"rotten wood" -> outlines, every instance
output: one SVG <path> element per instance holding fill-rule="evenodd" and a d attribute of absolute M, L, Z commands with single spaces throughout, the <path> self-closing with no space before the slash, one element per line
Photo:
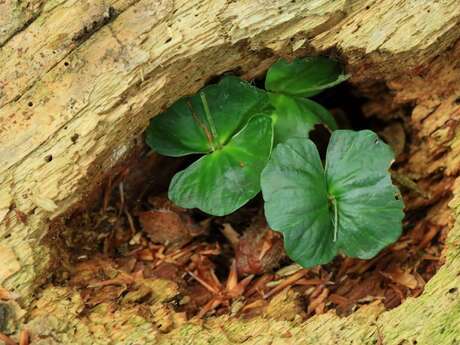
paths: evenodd
<path fill-rule="evenodd" d="M 423 206 L 434 226 L 446 229 L 452 224 L 448 201 L 457 215 L 459 186 L 455 179 L 459 171 L 460 147 L 456 136 L 459 119 L 459 27 L 460 9 L 456 0 L 422 2 L 415 7 L 413 1 L 288 1 L 272 2 L 244 1 L 104 1 L 76 2 L 36 0 L 28 2 L 4 1 L 0 3 L 0 238 L 0 262 L 9 264 L 0 268 L 0 285 L 20 296 L 22 308 L 29 312 L 28 322 L 32 343 L 78 344 L 87 341 L 89 334 L 102 343 L 108 339 L 122 343 L 129 334 L 137 342 L 162 344 L 217 341 L 226 344 L 218 325 L 230 325 L 236 339 L 245 339 L 246 344 L 281 342 L 288 333 L 303 344 L 340 343 L 344 339 L 353 344 L 378 342 L 388 344 L 414 343 L 425 344 L 454 342 L 458 326 L 457 313 L 459 227 L 455 226 L 446 236 L 443 230 L 432 236 L 447 237 L 447 248 L 442 259 L 445 263 L 418 298 L 409 300 L 397 308 L 384 313 L 381 305 L 371 304 L 343 319 L 328 313 L 304 323 L 259 319 L 244 321 L 219 317 L 202 324 L 180 324 L 167 334 L 162 334 L 134 307 L 115 313 L 100 309 L 91 314 L 91 322 L 105 325 L 96 329 L 79 312 L 83 306 L 80 294 L 64 287 L 46 286 L 37 298 L 36 290 L 49 276 L 51 263 L 59 261 L 53 243 L 42 241 L 49 230 L 49 221 L 81 204 L 106 173 L 130 152 L 151 117 L 182 96 L 195 92 L 212 77 L 235 69 L 247 78 L 261 75 L 278 57 L 314 54 L 337 54 L 352 75 L 351 83 L 367 95 L 370 101 L 365 113 L 385 119 L 396 115 L 411 135 L 402 153 L 409 157 L 403 172 L 432 197 L 428 200 L 414 192 L 407 202 L 415 208 Z M 439 262 L 439 254 L 428 252 L 423 258 Z M 22 328 L 23 319 L 11 319 L 16 331 Z M 27 216 L 27 222 L 13 209 L 13 204 Z M 371 93 L 376 84 L 383 86 L 383 92 Z M 167 319 L 167 311 L 161 309 L 153 311 Z"/>

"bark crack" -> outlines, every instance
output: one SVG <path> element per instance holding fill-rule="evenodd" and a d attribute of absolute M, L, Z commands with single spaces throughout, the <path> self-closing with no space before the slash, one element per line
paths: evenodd
<path fill-rule="evenodd" d="M 100 18 L 93 20 L 90 24 L 86 25 L 80 30 L 72 37 L 72 41 L 79 45 L 84 42 L 88 40 L 94 33 L 98 31 L 104 26 L 112 22 L 117 18 L 119 14 L 113 6 L 109 6 Z"/>

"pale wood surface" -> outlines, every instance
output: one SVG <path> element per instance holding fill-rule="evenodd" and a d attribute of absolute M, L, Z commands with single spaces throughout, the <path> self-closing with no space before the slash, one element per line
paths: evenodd
<path fill-rule="evenodd" d="M 459 227 L 450 232 L 445 265 L 429 283 L 423 295 L 383 314 L 380 306 L 365 308 L 345 319 L 328 314 L 298 324 L 294 321 L 256 319 L 249 321 L 214 319 L 203 325 L 185 325 L 163 336 L 145 318 L 130 318 L 130 310 L 120 311 L 109 320 L 95 311 L 91 318 L 81 320 L 76 317 L 82 302 L 74 292 L 49 287 L 38 302 L 32 292 L 47 278 L 52 250 L 41 241 L 48 231 L 49 222 L 83 199 L 102 175 L 127 154 L 152 117 L 181 96 L 195 92 L 211 77 L 237 69 L 248 78 L 259 75 L 280 56 L 304 55 L 311 53 L 332 53 L 344 61 L 355 85 L 361 87 L 377 82 L 385 84 L 394 96 L 393 103 L 413 103 L 412 121 L 421 140 L 411 159 L 415 173 L 426 174 L 440 169 L 453 178 L 458 174 L 460 156 L 456 128 L 459 116 L 460 76 L 459 66 L 460 8 L 458 0 L 302 1 L 105 0 L 97 1 L 36 0 L 25 2 L 0 1 L 0 285 L 20 295 L 20 305 L 11 306 L 18 318 L 35 303 L 43 304 L 30 321 L 30 327 L 48 336 L 36 343 L 51 344 L 74 343 L 88 344 L 88 337 L 95 337 L 97 344 L 110 343 L 107 337 L 117 339 L 114 343 L 130 344 L 125 333 L 142 343 L 156 339 L 165 344 L 222 344 L 240 342 L 247 344 L 372 344 L 382 337 L 384 344 L 410 344 L 416 339 L 418 344 L 453 344 L 460 341 L 460 304 L 457 293 L 446 292 L 453 287 L 460 287 L 459 268 Z M 26 226 L 16 218 L 15 208 L 29 215 Z M 455 211 L 460 203 L 455 198 L 450 204 Z M 430 159 L 442 149 L 447 152 Z M 25 321 L 21 318 L 11 329 Z M 297 336 L 287 337 L 286 330 Z"/>

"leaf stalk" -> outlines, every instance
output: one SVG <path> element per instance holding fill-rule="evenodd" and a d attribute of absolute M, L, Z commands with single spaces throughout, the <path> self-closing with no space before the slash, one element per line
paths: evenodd
<path fill-rule="evenodd" d="M 218 135 L 214 121 L 214 120 L 210 111 L 209 108 L 204 92 L 200 92 L 200 96 L 203 106 L 206 118 L 207 123 L 211 133 L 211 145 L 213 152 L 217 149 L 221 149 L 222 148 L 221 144 L 217 141 Z"/>
<path fill-rule="evenodd" d="M 334 220 L 333 218 L 334 232 L 333 241 L 336 242 L 338 237 L 338 209 L 336 200 L 334 196 L 329 196 L 329 198 L 333 206 L 334 210 Z"/>

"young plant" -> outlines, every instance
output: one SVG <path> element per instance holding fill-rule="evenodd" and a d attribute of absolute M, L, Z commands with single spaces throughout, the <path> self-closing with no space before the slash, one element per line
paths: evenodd
<path fill-rule="evenodd" d="M 152 149 L 161 154 L 174 157 L 196 154 L 205 154 L 187 168 L 174 176 L 169 189 L 169 198 L 178 205 L 185 208 L 197 208 L 211 215 L 222 216 L 233 212 L 253 198 L 260 190 L 260 173 L 267 163 L 273 145 L 294 137 L 308 138 L 309 133 L 316 124 L 323 123 L 333 131 L 338 126 L 329 112 L 316 102 L 299 97 L 318 93 L 323 89 L 344 79 L 340 66 L 332 60 L 319 57 L 297 60 L 292 65 L 282 60 L 272 66 L 268 73 L 266 85 L 269 92 L 259 89 L 235 77 L 226 76 L 217 84 L 206 87 L 196 95 L 183 98 L 174 104 L 165 112 L 153 118 L 147 131 L 146 141 Z M 299 95 L 298 86 L 309 91 Z"/>
<path fill-rule="evenodd" d="M 205 154 L 187 168 L 174 176 L 169 189 L 169 198 L 178 205 L 185 208 L 198 208 L 206 213 L 219 216 L 231 213 L 243 205 L 260 191 L 260 173 L 265 166 L 272 150 L 273 132 L 271 117 L 262 114 L 269 104 L 266 93 L 235 77 L 225 77 L 217 84 L 206 87 L 197 95 L 181 99 L 164 113 L 159 115 L 152 120 L 147 133 L 146 141 L 156 152 L 168 156 L 177 157 L 192 154 Z"/>
<path fill-rule="evenodd" d="M 291 139 L 275 148 L 268 164 L 261 175 L 262 190 L 265 202 L 265 214 L 270 227 L 283 233 L 285 246 L 288 256 L 296 262 L 305 267 L 309 267 L 330 262 L 339 253 L 363 259 L 373 258 L 381 249 L 397 240 L 401 233 L 401 221 L 403 217 L 403 205 L 397 188 L 393 186 L 388 170 L 394 158 L 392 150 L 371 131 L 367 130 L 360 131 L 338 130 L 333 132 L 327 149 L 326 162 L 324 168 L 315 145 L 310 139 Z"/>
<path fill-rule="evenodd" d="M 267 221 L 271 228 L 283 233 L 287 254 L 304 268 L 329 262 L 339 253 L 365 259 L 373 257 L 383 248 L 397 239 L 400 234 L 403 204 L 398 191 L 392 184 L 388 169 L 394 157 L 390 148 L 371 131 L 338 130 L 335 120 L 323 106 L 307 98 L 339 83 L 347 78 L 338 63 L 321 56 L 288 62 L 280 60 L 269 69 L 265 83 L 266 90 L 261 90 L 235 77 L 225 77 L 217 84 L 206 87 L 196 95 L 179 100 L 165 112 L 153 118 L 147 131 L 146 142 L 158 153 L 174 157 L 196 154 L 204 155 L 172 178 L 168 197 L 176 204 L 185 208 L 197 208 L 211 215 L 222 216 L 235 211 L 256 195 L 262 187 Z M 316 124 L 324 124 L 332 133 L 324 169 L 315 144 L 307 137 Z"/>

